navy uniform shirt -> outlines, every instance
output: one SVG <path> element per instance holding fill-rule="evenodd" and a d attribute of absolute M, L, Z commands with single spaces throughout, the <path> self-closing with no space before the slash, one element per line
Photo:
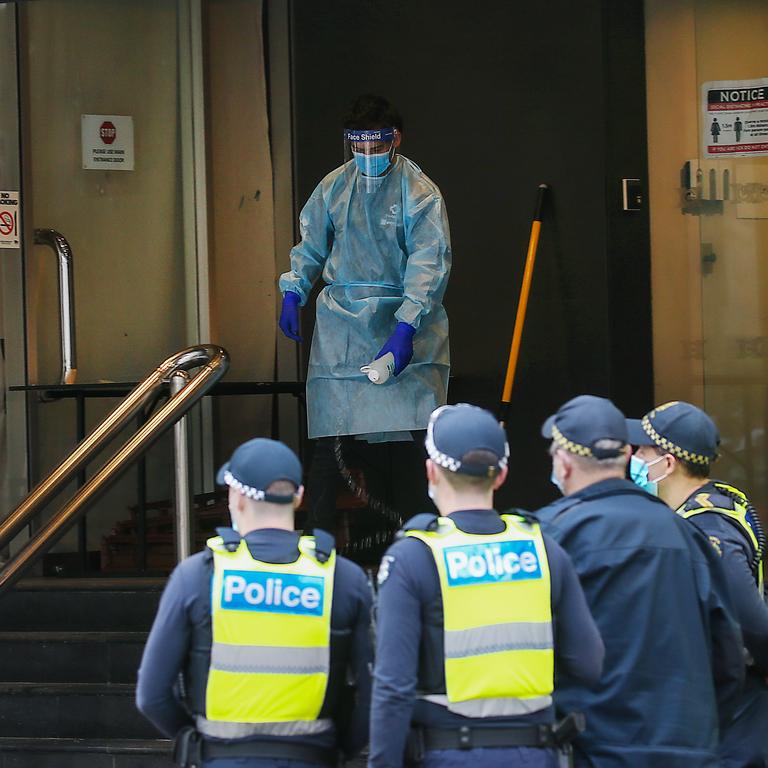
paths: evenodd
<path fill-rule="evenodd" d="M 565 681 L 554 693 L 557 708 L 584 711 L 587 720 L 586 731 L 575 741 L 576 749 L 602 768 L 707 768 L 717 766 L 718 702 L 723 723 L 731 714 L 743 680 L 740 633 L 722 584 L 716 554 L 708 541 L 665 505 L 625 479 L 605 479 L 536 512 L 543 529 L 560 543 L 572 560 L 605 644 L 606 654 L 602 678 L 597 686 L 587 687 L 577 681 Z"/>
<path fill-rule="evenodd" d="M 212 642 L 211 613 L 212 553 L 207 549 L 184 560 L 173 571 L 162 596 L 157 614 L 145 648 L 138 676 L 137 707 L 165 736 L 172 737 L 184 726 L 194 725 L 194 718 L 177 698 L 175 688 L 179 673 L 186 670 L 185 680 L 192 701 L 204 701 Z M 289 741 L 325 747 L 341 746 L 348 756 L 357 752 L 367 741 L 371 683 L 372 650 L 370 632 L 371 593 L 364 572 L 356 565 L 342 557 L 337 557 L 332 599 L 331 642 L 335 633 L 351 633 L 350 666 L 357 688 L 355 706 L 347 722 L 338 724 L 339 733 L 334 728 L 319 735 L 290 737 Z M 297 532 L 274 529 L 261 529 L 246 534 L 245 539 L 252 557 L 266 563 L 291 563 L 299 557 Z M 276 737 L 259 737 L 265 741 Z"/>
<path fill-rule="evenodd" d="M 703 512 L 686 519 L 708 538 L 718 553 L 733 602 L 735 615 L 741 627 L 745 647 L 755 663 L 747 668 L 748 678 L 739 698 L 734 718 L 722 729 L 720 751 L 723 765 L 759 765 L 768 759 L 768 687 L 764 679 L 768 672 L 768 607 L 759 592 L 751 566 L 754 551 L 746 532 L 722 514 L 715 512 Z M 709 492 L 709 501 L 716 506 L 732 507 L 731 500 L 709 484 L 705 484 L 688 498 Z"/>
<path fill-rule="evenodd" d="M 419 539 L 404 537 L 391 546 L 384 557 L 380 571 L 377 624 L 377 651 L 371 719 L 370 767 L 375 768 L 402 767 L 405 742 L 411 722 L 432 727 L 459 727 L 470 724 L 474 727 L 490 723 L 494 725 L 550 722 L 555 718 L 552 708 L 517 718 L 468 718 L 457 715 L 436 704 L 416 699 L 416 692 L 424 612 L 437 606 L 442 625 L 442 600 L 438 573 L 431 550 Z M 550 570 L 555 654 L 557 674 L 567 672 L 589 685 L 599 678 L 603 656 L 603 645 L 568 557 L 554 541 L 545 535 L 544 539 Z M 451 513 L 450 517 L 459 529 L 469 534 L 494 534 L 504 530 L 504 523 L 494 510 L 470 510 Z"/>

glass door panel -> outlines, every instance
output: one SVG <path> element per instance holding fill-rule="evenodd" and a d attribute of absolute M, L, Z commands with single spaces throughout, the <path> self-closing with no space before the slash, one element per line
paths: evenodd
<path fill-rule="evenodd" d="M 699 215 L 702 274 L 701 278 L 704 385 L 704 407 L 718 423 L 722 438 L 722 458 L 715 466 L 714 473 L 745 489 L 764 512 L 768 509 L 768 266 L 768 137 L 761 138 L 768 127 L 768 108 L 762 111 L 754 85 L 763 80 L 768 87 L 768 4 L 760 0 L 695 0 L 696 65 L 699 108 L 699 168 L 693 181 L 702 202 Z"/>

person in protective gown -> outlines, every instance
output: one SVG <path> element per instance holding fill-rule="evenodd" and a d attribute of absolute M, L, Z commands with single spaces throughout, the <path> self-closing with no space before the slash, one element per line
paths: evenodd
<path fill-rule="evenodd" d="M 312 526 L 333 530 L 339 474 L 334 448 L 335 437 L 344 436 L 345 458 L 367 464 L 387 465 L 390 474 L 385 489 L 368 489 L 371 496 L 382 494 L 403 517 L 428 507 L 420 437 L 433 410 L 446 402 L 449 367 L 448 320 L 442 303 L 451 265 L 449 226 L 441 192 L 416 164 L 397 152 L 402 138 L 402 119 L 384 98 L 364 95 L 355 100 L 345 120 L 345 145 L 351 158 L 320 181 L 300 214 L 301 242 L 291 250 L 291 270 L 280 276 L 279 285 L 283 298 L 280 326 L 286 336 L 300 342 L 298 313 L 321 275 L 325 285 L 316 300 L 316 318 L 307 373 L 308 437 L 316 440 L 308 485 L 312 508 Z M 373 384 L 360 369 L 389 352 L 394 360 L 392 375 L 383 383 Z"/>

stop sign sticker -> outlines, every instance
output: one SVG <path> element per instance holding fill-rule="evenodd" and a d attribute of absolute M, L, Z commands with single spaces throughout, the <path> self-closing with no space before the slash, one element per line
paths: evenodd
<path fill-rule="evenodd" d="M 115 126 L 111 121 L 105 121 L 101 123 L 99 131 L 100 139 L 106 144 L 111 145 L 115 140 L 117 133 Z"/>
<path fill-rule="evenodd" d="M 113 171 L 134 171 L 134 130 L 133 117 L 125 115 L 82 114 L 81 123 L 83 169 Z"/>

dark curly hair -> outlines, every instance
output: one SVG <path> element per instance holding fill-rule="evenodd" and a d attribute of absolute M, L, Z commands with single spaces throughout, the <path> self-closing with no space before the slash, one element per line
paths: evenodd
<path fill-rule="evenodd" d="M 403 123 L 399 112 L 386 98 L 373 94 L 363 94 L 354 99 L 344 117 L 343 127 L 347 129 L 360 130 L 389 127 L 395 128 L 399 131 L 403 132 Z"/>

